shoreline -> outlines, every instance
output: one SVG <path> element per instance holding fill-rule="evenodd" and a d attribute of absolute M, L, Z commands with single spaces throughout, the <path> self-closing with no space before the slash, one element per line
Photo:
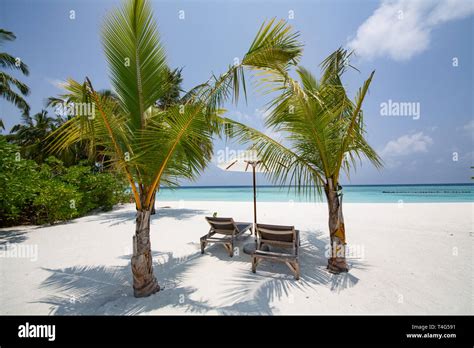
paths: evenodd
<path fill-rule="evenodd" d="M 474 185 L 469 184 L 463 185 L 455 184 L 453 185 L 429 185 L 423 186 L 419 185 L 397 186 L 374 185 L 360 186 L 347 186 L 343 191 L 343 197 L 344 203 L 428 203 L 461 202 L 474 202 Z M 163 188 L 158 192 L 156 197 L 157 201 L 178 201 L 182 200 L 191 201 L 220 201 L 243 202 L 253 201 L 253 186 L 215 186 L 213 187 L 193 187 Z M 272 186 L 257 186 L 257 202 L 298 202 L 303 203 L 326 202 L 324 194 L 319 195 L 315 192 L 298 192 L 288 187 Z"/>

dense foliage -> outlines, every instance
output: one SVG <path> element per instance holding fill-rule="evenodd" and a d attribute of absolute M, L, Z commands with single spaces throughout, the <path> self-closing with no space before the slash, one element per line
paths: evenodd
<path fill-rule="evenodd" d="M 0 139 L 0 226 L 4 226 L 31 223 L 37 224 L 52 223 L 84 215 L 89 212 L 96 209 L 109 210 L 117 203 L 128 201 L 127 187 L 125 181 L 115 173 L 107 172 L 99 172 L 89 165 L 83 163 L 65 168 L 62 162 L 54 157 L 49 157 L 41 165 L 32 160 L 22 158 L 19 147 L 14 144 L 9 144 L 3 135 Z"/>

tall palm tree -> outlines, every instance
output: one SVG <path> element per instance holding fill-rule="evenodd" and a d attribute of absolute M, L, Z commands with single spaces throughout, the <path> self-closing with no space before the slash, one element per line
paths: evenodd
<path fill-rule="evenodd" d="M 28 86 L 17 79 L 11 76 L 2 70 L 7 69 L 20 70 L 24 75 L 28 75 L 29 71 L 27 65 L 21 61 L 17 60 L 16 58 L 5 52 L 0 52 L 0 66 L 2 69 L 0 72 L 0 97 L 5 99 L 10 102 L 11 102 L 26 114 L 29 112 L 30 108 L 29 106 L 23 97 L 29 95 L 29 90 Z M 7 41 L 12 41 L 16 39 L 16 36 L 11 32 L 4 29 L 0 29 L 0 47 Z"/>
<path fill-rule="evenodd" d="M 194 179 L 205 167 L 211 159 L 213 136 L 223 130 L 222 107 L 224 102 L 230 98 L 237 102 L 241 88 L 245 94 L 245 81 L 244 70 L 249 69 L 286 69 L 289 64 L 296 63 L 301 53 L 301 46 L 296 39 L 298 35 L 283 21 L 277 22 L 272 20 L 262 26 L 250 48 L 239 64 L 229 66 L 228 71 L 219 76 L 214 76 L 184 95 L 181 105 L 170 104 L 165 108 L 156 107 L 156 102 L 163 99 L 169 91 L 169 70 L 149 3 L 142 0 L 129 0 L 122 7 L 109 13 L 102 28 L 102 40 L 108 64 L 113 88 L 119 100 L 118 104 L 96 92 L 88 77 L 83 84 L 70 80 L 66 87 L 72 99 L 92 104 L 97 116 L 93 118 L 74 117 L 52 134 L 51 151 L 64 150 L 78 141 L 89 140 L 100 146 L 117 168 L 123 171 L 128 179 L 137 210 L 135 234 L 133 238 L 133 253 L 131 261 L 134 295 L 140 297 L 151 295 L 161 289 L 153 273 L 150 237 L 150 216 L 156 190 L 162 185 L 176 185 L 179 178 Z"/>
<path fill-rule="evenodd" d="M 348 271 L 345 255 L 346 236 L 342 208 L 342 188 L 340 184 L 340 178 L 342 170 L 348 175 L 355 167 L 359 158 L 365 157 L 378 168 L 382 166 L 382 161 L 366 141 L 362 107 L 363 102 L 374 74 L 373 71 L 359 90 L 354 102 L 350 100 L 340 78 L 349 65 L 350 53 L 343 49 L 338 49 L 322 62 L 322 75 L 319 80 L 303 67 L 297 67 L 296 71 L 299 81 L 291 77 L 288 71 L 268 71 L 263 73 L 259 82 L 264 93 L 277 93 L 268 105 L 266 125 L 275 134 L 279 134 L 281 139 L 276 140 L 256 130 L 229 120 L 229 133 L 244 143 L 251 143 L 253 149 L 257 151 L 270 169 L 268 175 L 278 184 L 289 184 L 297 190 L 312 195 L 325 195 L 329 212 L 329 229 L 331 248 L 331 253 L 328 263 L 328 269 L 335 273 Z"/>

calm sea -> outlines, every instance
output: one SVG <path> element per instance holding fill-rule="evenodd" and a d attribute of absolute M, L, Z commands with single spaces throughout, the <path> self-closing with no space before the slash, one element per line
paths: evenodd
<path fill-rule="evenodd" d="M 365 203 L 398 203 L 402 201 L 406 203 L 437 202 L 474 202 L 474 184 L 434 184 L 430 185 L 355 185 L 345 186 L 343 190 L 344 195 L 343 198 L 344 202 Z M 190 201 L 253 201 L 253 188 L 250 186 L 220 186 L 218 187 L 198 187 L 162 188 L 157 196 L 157 201 L 177 201 L 181 200 Z M 261 186 L 257 188 L 257 200 L 261 202 L 287 202 L 292 200 L 296 202 L 310 202 L 325 200 L 322 198 L 310 198 L 302 194 L 298 195 L 292 190 L 288 191 L 288 187 Z"/>

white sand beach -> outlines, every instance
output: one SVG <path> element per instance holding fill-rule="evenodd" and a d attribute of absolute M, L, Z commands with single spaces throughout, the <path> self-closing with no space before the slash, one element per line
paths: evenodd
<path fill-rule="evenodd" d="M 349 261 L 351 268 L 348 274 L 332 275 L 326 271 L 325 248 L 328 242 L 326 205 L 302 203 L 258 203 L 259 222 L 295 225 L 301 232 L 301 279 L 297 282 L 284 264 L 262 263 L 255 274 L 251 273 L 250 257 L 242 252 L 230 259 L 222 245 L 209 246 L 203 256 L 200 252 L 199 239 L 209 228 L 203 217 L 217 211 L 219 216 L 232 216 L 237 221 L 252 221 L 252 205 L 247 202 L 157 202 L 158 212 L 152 221 L 151 233 L 155 274 L 163 290 L 151 297 L 139 299 L 134 298 L 131 283 L 130 257 L 134 224 L 134 205 L 126 205 L 109 212 L 83 217 L 68 223 L 41 227 L 17 227 L 0 229 L 0 242 L 9 249 L 37 250 L 37 256 L 30 254 L 30 259 L 3 251 L 0 260 L 0 314 L 55 314 L 64 315 L 87 314 L 114 314 L 119 315 L 142 314 L 438 314 L 473 314 L 473 203 L 345 204 L 344 210 L 348 242 L 357 253 Z M 239 240 L 239 248 L 253 239 L 249 237 Z"/>

